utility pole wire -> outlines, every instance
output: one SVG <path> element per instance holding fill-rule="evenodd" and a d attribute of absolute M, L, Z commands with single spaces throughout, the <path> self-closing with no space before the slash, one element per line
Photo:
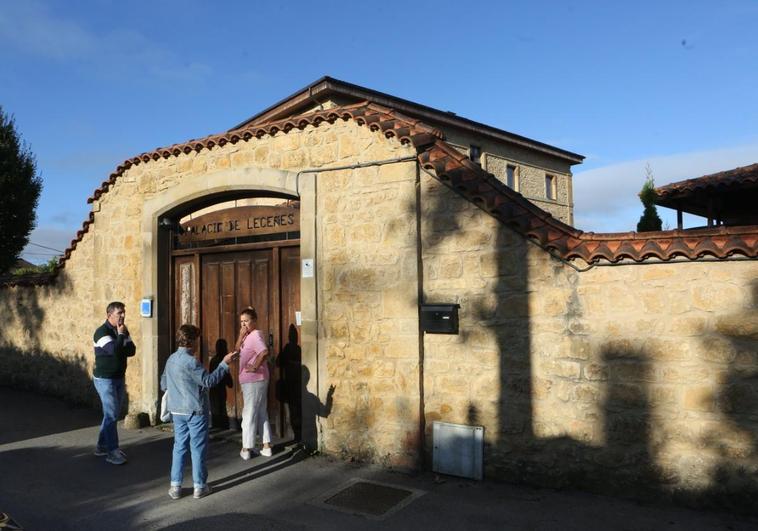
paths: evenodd
<path fill-rule="evenodd" d="M 35 242 L 28 242 L 29 245 L 33 245 L 39 247 L 57 252 L 63 254 L 63 251 L 42 245 L 34 243 Z"/>

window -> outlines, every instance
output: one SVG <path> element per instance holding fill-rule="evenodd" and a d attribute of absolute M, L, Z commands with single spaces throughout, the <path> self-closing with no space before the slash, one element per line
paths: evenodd
<path fill-rule="evenodd" d="M 550 200 L 556 200 L 557 196 L 556 189 L 556 178 L 552 175 L 545 175 L 545 190 L 546 198 Z"/>
<path fill-rule="evenodd" d="M 516 167 L 512 165 L 507 165 L 506 170 L 506 185 L 510 188 L 514 190 L 518 190 L 518 185 L 516 171 Z"/>
<path fill-rule="evenodd" d="M 477 164 L 481 165 L 481 147 L 472 144 L 469 148 L 469 157 L 471 161 Z"/>

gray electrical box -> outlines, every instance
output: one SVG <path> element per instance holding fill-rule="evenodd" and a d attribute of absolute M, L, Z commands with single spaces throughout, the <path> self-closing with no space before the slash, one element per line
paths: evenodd
<path fill-rule="evenodd" d="M 459 304 L 420 304 L 420 315 L 421 329 L 427 333 L 448 334 L 458 334 L 459 328 L 458 314 Z"/>
<path fill-rule="evenodd" d="M 483 444 L 484 428 L 480 426 L 470 426 L 434 421 L 433 426 L 433 471 L 446 474 L 480 480 L 483 478 Z"/>

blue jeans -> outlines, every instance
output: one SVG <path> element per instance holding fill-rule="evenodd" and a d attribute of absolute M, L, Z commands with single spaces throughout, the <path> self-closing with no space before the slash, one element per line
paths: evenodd
<path fill-rule="evenodd" d="M 103 419 L 101 425 L 97 444 L 99 448 L 103 449 L 109 452 L 119 448 L 119 443 L 117 429 L 117 423 L 120 413 L 125 393 L 124 378 L 115 379 L 101 378 L 93 378 L 95 387 L 101 399 L 103 414 Z"/>
<path fill-rule="evenodd" d="M 171 486 L 181 486 L 183 479 L 183 469 L 185 458 L 189 450 L 191 454 L 193 482 L 195 488 L 202 488 L 206 486 L 208 473 L 206 463 L 209 435 L 209 416 L 205 414 L 199 414 L 186 415 L 172 414 L 174 430 L 174 442 L 170 478 Z"/>

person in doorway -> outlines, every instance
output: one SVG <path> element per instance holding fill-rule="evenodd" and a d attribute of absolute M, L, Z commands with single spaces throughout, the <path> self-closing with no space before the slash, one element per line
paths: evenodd
<path fill-rule="evenodd" d="M 242 448 L 240 452 L 241 459 L 248 460 L 253 455 L 259 453 L 264 456 L 272 456 L 271 441 L 271 433 L 267 410 L 267 399 L 269 379 L 269 370 L 267 360 L 269 353 L 261 331 L 257 329 L 257 314 L 254 308 L 245 308 L 240 314 L 240 331 L 237 345 L 239 349 L 240 363 L 239 381 L 242 387 L 243 399 L 242 426 Z M 263 448 L 258 452 L 255 448 L 256 433 L 261 430 Z"/>
<path fill-rule="evenodd" d="M 161 389 L 168 393 L 167 408 L 171 412 L 174 428 L 174 442 L 170 475 L 170 487 L 168 494 L 173 499 L 178 499 L 182 496 L 183 465 L 189 449 L 191 456 L 194 488 L 194 498 L 198 499 L 210 494 L 211 489 L 207 482 L 208 473 L 206 465 L 210 415 L 208 389 L 220 383 L 229 370 L 229 364 L 237 353 L 229 353 L 224 357 L 213 372 L 209 374 L 193 354 L 199 346 L 200 329 L 194 325 L 184 324 L 177 330 L 176 340 L 178 348 L 168 359 L 160 383 Z"/>
<path fill-rule="evenodd" d="M 114 465 L 121 465 L 127 462 L 125 454 L 120 448 L 117 427 L 117 422 L 120 415 L 125 393 L 125 373 L 127 365 L 127 358 L 135 355 L 136 349 L 125 323 L 125 306 L 122 302 L 114 301 L 106 307 L 106 321 L 94 332 L 93 341 L 95 360 L 93 374 L 94 385 L 102 403 L 103 416 L 95 452 L 95 456 L 105 456 L 107 462 Z"/>

